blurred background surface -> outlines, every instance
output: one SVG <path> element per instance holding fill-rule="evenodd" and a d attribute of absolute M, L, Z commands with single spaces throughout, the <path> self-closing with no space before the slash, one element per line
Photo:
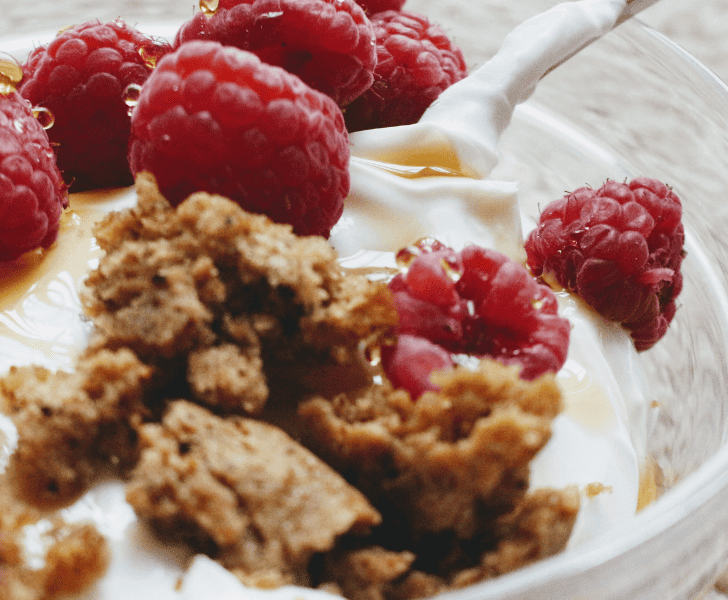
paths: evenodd
<path fill-rule="evenodd" d="M 117 0 L 102 3 L 97 0 L 0 0 L 0 36 L 17 35 L 50 28 L 58 28 L 77 23 L 77 15 L 87 15 L 87 18 L 112 19 L 119 16 L 140 15 L 147 21 L 190 18 L 198 5 L 195 0 Z M 641 13 L 639 18 L 652 27 L 665 34 L 701 60 L 724 80 L 728 80 L 728 2 L 724 0 L 660 0 L 657 4 Z M 510 5 L 513 0 L 498 0 L 505 5 Z"/>

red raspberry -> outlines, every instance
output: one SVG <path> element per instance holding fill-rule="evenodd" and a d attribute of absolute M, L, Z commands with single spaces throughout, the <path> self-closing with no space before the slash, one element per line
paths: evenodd
<path fill-rule="evenodd" d="M 656 343 L 665 333 L 675 313 L 675 300 L 682 288 L 681 264 L 683 259 L 684 228 L 681 221 L 682 213 L 681 201 L 673 191 L 657 180 L 641 177 L 626 184 L 609 181 L 599 189 L 581 188 L 548 205 L 542 214 L 537 228 L 530 233 L 525 245 L 530 269 L 535 276 L 551 273 L 561 286 L 577 294 L 607 319 L 621 323 L 630 331 L 637 350 L 646 350 Z"/>
<path fill-rule="evenodd" d="M 123 96 L 128 85 L 143 85 L 159 56 L 170 50 L 169 45 L 159 43 L 118 20 L 104 24 L 94 20 L 61 32 L 49 45 L 36 48 L 30 55 L 24 68 L 25 76 L 18 91 L 34 105 L 45 107 L 53 114 L 54 122 L 48 133 L 57 155 L 58 164 L 67 183 L 72 184 L 73 191 L 130 185 L 133 181 L 126 158 L 130 126 L 129 109 Z"/>
<path fill-rule="evenodd" d="M 345 108 L 345 119 L 350 132 L 367 129 L 411 124 L 417 122 L 425 111 L 444 90 L 467 75 L 467 70 L 462 52 L 438 26 L 430 24 L 426 17 L 407 11 L 386 11 L 372 16 L 371 20 L 375 29 L 378 61 L 374 74 L 374 82 L 370 88 Z"/>
<path fill-rule="evenodd" d="M 399 318 L 397 343 L 382 347 L 382 366 L 393 385 L 407 389 L 414 399 L 428 389 L 436 389 L 429 379 L 431 371 L 445 369 L 453 365 L 457 356 L 465 354 L 478 357 L 490 357 L 506 365 L 521 365 L 521 378 L 532 380 L 547 372 L 557 372 L 566 360 L 570 328 L 569 321 L 558 316 L 557 298 L 547 286 L 537 283 L 524 268 L 496 251 L 470 245 L 458 253 L 436 241 L 426 240 L 398 253 L 398 262 L 407 267 L 404 272 L 394 277 L 389 286 L 394 296 Z"/>
<path fill-rule="evenodd" d="M 179 30 L 174 42 L 175 48 L 187 41 L 198 39 L 211 40 L 253 52 L 263 61 L 283 68 L 297 75 L 310 86 L 332 97 L 341 107 L 359 95 L 371 85 L 376 61 L 373 29 L 362 9 L 352 0 L 225 0 L 211 17 L 199 12 Z"/>
<path fill-rule="evenodd" d="M 425 391 L 437 389 L 430 381 L 429 376 L 434 371 L 451 369 L 455 364 L 449 352 L 426 338 L 412 335 L 402 334 L 398 336 L 396 345 L 382 347 L 382 361 L 387 375 L 393 386 L 407 390 L 413 399 L 418 399 Z"/>
<path fill-rule="evenodd" d="M 402 9 L 403 5 L 405 4 L 405 0 L 356 0 L 357 4 L 359 4 L 370 18 L 374 15 L 378 13 L 390 10 L 398 11 Z"/>
<path fill-rule="evenodd" d="M 0 261 L 10 261 L 33 249 L 49 247 L 57 237 L 62 209 L 68 206 L 68 196 L 45 130 L 31 112 L 30 104 L 15 91 L 0 95 Z"/>
<path fill-rule="evenodd" d="M 196 41 L 187 43 L 163 58 L 144 86 L 132 116 L 132 132 L 129 155 L 132 172 L 150 171 L 156 178 L 162 193 L 174 206 L 196 190 L 224 195 L 240 204 L 245 210 L 265 214 L 275 221 L 292 224 L 298 235 L 327 235 L 343 212 L 343 200 L 349 191 L 348 138 L 340 109 L 329 97 L 308 87 L 297 77 L 279 68 L 263 63 L 253 54 L 215 42 Z"/>

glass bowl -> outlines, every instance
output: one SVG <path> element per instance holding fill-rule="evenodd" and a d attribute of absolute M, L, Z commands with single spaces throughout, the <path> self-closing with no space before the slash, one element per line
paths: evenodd
<path fill-rule="evenodd" d="M 650 452 L 661 472 L 662 497 L 630 520 L 598 540 L 506 576 L 441 596 L 442 600 L 693 600 L 710 586 L 728 562 L 728 373 L 728 246 L 724 232 L 728 219 L 728 206 L 722 198 L 728 187 L 728 87 L 681 48 L 634 19 L 598 41 L 545 77 L 531 98 L 518 108 L 502 140 L 501 161 L 492 178 L 519 181 L 522 202 L 543 205 L 580 186 L 645 175 L 667 181 L 683 200 L 686 235 L 685 284 L 676 318 L 664 340 L 642 356 L 651 380 L 654 403 L 651 413 Z M 102 7 L 81 0 L 53 3 L 14 3 L 0 25 L 1 49 L 13 53 L 51 39 L 54 29 L 95 16 L 102 20 L 120 16 L 147 32 L 167 37 L 192 11 L 191 5 L 157 0 L 112 2 Z M 408 0 L 406 8 L 424 13 L 447 30 L 462 47 L 472 69 L 480 65 L 496 52 L 506 34 L 518 23 L 556 3 L 544 0 L 464 2 L 460 0 Z"/>
<path fill-rule="evenodd" d="M 727 387 L 728 249 L 724 234 L 728 210 L 722 196 L 728 185 L 728 87 L 680 47 L 638 21 L 632 19 L 543 78 L 534 95 L 517 110 L 502 140 L 500 164 L 492 174 L 493 179 L 519 180 L 520 201 L 542 206 L 579 186 L 646 175 L 667 182 L 683 200 L 686 234 L 685 285 L 676 317 L 666 337 L 643 356 L 654 398 L 649 435 L 650 453 L 661 469 L 663 496 L 628 522 L 592 543 L 498 579 L 442 597 L 452 600 L 577 600 L 693 600 L 713 583 L 728 559 L 728 506 Z M 499 6 L 493 11 L 511 24 L 551 3 L 533 2 L 514 8 Z M 463 37 L 466 55 L 470 56 L 470 38 Z M 489 55 L 481 46 L 473 54 Z"/>

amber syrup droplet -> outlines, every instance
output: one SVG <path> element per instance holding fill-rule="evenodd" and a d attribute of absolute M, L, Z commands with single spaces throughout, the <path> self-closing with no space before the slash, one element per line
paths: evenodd
<path fill-rule="evenodd" d="M 128 85 L 123 92 L 122 98 L 124 102 L 128 107 L 128 113 L 130 117 L 134 108 L 138 103 L 139 97 L 141 92 L 142 86 L 138 84 L 132 84 Z"/>
<path fill-rule="evenodd" d="M 425 253 L 436 252 L 447 247 L 444 244 L 435 238 L 431 237 L 424 237 L 416 241 L 414 245 L 422 252 Z"/>
<path fill-rule="evenodd" d="M 408 268 L 415 259 L 418 256 L 422 253 L 420 249 L 413 245 L 404 248 L 398 251 L 395 257 L 396 262 L 399 267 L 403 269 Z"/>
<path fill-rule="evenodd" d="M 365 346 L 364 354 L 366 359 L 371 366 L 378 366 L 381 362 L 381 348 L 379 342 Z"/>
<path fill-rule="evenodd" d="M 23 72 L 20 63 L 12 56 L 0 51 L 0 93 L 5 94 L 9 94 L 16 91 L 17 86 L 23 78 Z"/>
<path fill-rule="evenodd" d="M 32 107 L 32 114 L 45 130 L 47 130 L 51 128 L 55 122 L 53 113 L 48 109 L 42 106 Z"/>
<path fill-rule="evenodd" d="M 462 278 L 463 272 L 461 269 L 457 268 L 448 261 L 444 259 L 440 260 L 444 272 L 449 279 L 456 283 Z"/>
<path fill-rule="evenodd" d="M 200 10 L 206 15 L 211 16 L 215 14 L 218 9 L 219 5 L 219 0 L 200 0 L 199 5 Z"/>
<path fill-rule="evenodd" d="M 165 53 L 165 47 L 160 43 L 152 39 L 147 42 L 142 43 L 137 47 L 137 51 L 144 62 L 146 67 L 153 70 L 156 66 L 158 61 Z"/>
<path fill-rule="evenodd" d="M 407 268 L 415 258 L 421 254 L 435 252 L 447 247 L 437 239 L 430 237 L 419 238 L 414 244 L 400 250 L 395 256 L 395 260 L 400 268 Z"/>

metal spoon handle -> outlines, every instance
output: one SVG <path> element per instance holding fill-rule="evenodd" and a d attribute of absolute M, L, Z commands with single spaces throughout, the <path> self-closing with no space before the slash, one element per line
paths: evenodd
<path fill-rule="evenodd" d="M 628 0 L 627 5 L 625 9 L 617 21 L 616 26 L 628 20 L 642 11 L 657 3 L 660 0 Z"/>

